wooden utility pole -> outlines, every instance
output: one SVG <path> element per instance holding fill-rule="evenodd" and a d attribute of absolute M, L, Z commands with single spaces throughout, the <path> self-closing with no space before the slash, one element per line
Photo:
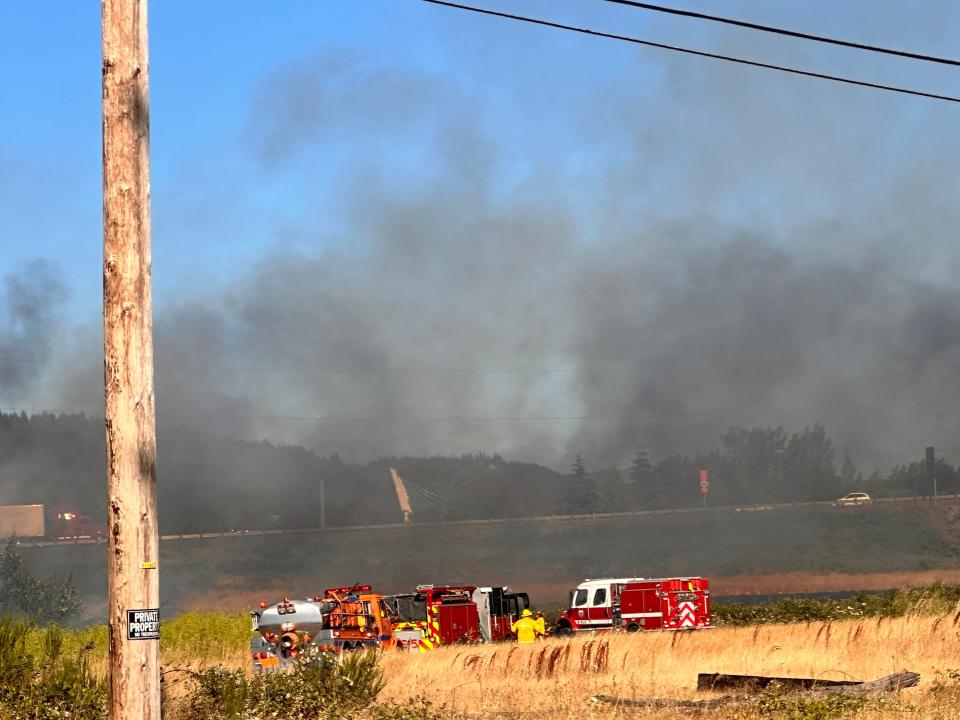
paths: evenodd
<path fill-rule="evenodd" d="M 112 720 L 160 720 L 158 535 L 155 466 L 156 454 L 152 333 L 147 22 L 147 0 L 102 0 L 102 51 L 104 242 L 103 286 L 104 294 L 104 348 L 106 447 L 108 491 L 108 586 L 110 713 Z"/>

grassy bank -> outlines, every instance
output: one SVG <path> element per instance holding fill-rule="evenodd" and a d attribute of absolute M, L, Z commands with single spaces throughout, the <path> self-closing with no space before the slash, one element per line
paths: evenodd
<path fill-rule="evenodd" d="M 386 696 L 401 703 L 423 693 L 452 710 L 492 717 L 534 712 L 539 716 L 562 719 L 582 717 L 585 712 L 612 713 L 591 702 L 593 695 L 606 694 L 626 698 L 704 699 L 695 689 L 698 672 L 710 672 L 866 680 L 908 668 L 922 674 L 921 686 L 886 700 L 858 703 L 804 701 L 795 698 L 760 696 L 752 706 L 734 711 L 716 711 L 716 717 L 759 718 L 829 718 L 849 716 L 876 718 L 960 718 L 960 695 L 951 672 L 960 662 L 960 635 L 952 613 L 940 616 L 912 615 L 902 617 L 772 625 L 752 628 L 730 627 L 695 633 L 644 633 L 555 639 L 531 646 L 448 647 L 414 658 L 392 655 L 385 657 Z M 669 709 L 637 711 L 635 716 L 690 717 Z"/>
<path fill-rule="evenodd" d="M 960 604 L 960 585 L 936 585 L 878 593 L 861 593 L 842 599 L 785 598 L 770 603 L 754 604 L 717 602 L 712 607 L 715 626 L 749 626 L 805 622 L 826 622 L 855 619 L 904 617 L 909 615 L 932 616 L 948 614 Z M 187 612 L 162 621 L 161 652 L 164 665 L 171 667 L 197 667 L 201 665 L 221 665 L 233 668 L 245 668 L 248 663 L 248 644 L 250 636 L 250 620 L 248 614 L 233 612 Z M 53 630 L 61 636 L 64 655 L 76 656 L 85 647 L 94 672 L 105 668 L 107 647 L 106 626 L 94 625 L 83 629 Z M 32 652 L 37 652 L 43 647 L 50 629 L 35 628 L 28 634 L 27 647 Z"/>
<path fill-rule="evenodd" d="M 237 613 L 186 613 L 163 621 L 161 637 L 161 656 L 165 666 L 225 665 L 231 667 L 241 667 L 246 663 L 250 633 L 250 617 Z M 78 657 L 81 653 L 86 656 L 91 671 L 98 676 L 105 676 L 108 647 L 108 635 L 106 626 L 95 625 L 82 629 L 62 629 L 54 626 L 30 629 L 25 638 L 25 650 L 35 656 L 41 655 L 53 634 L 59 637 L 64 657 Z"/>
<path fill-rule="evenodd" d="M 161 606 L 171 610 L 244 608 L 280 596 L 311 596 L 325 587 L 368 581 L 381 592 L 405 592 L 417 584 L 452 579 L 479 585 L 506 585 L 529 593 L 538 605 L 564 601 L 569 589 L 585 577 L 704 575 L 713 578 L 804 572 L 824 574 L 960 569 L 960 526 L 955 522 L 960 504 L 905 503 L 854 508 L 819 507 L 785 507 L 765 512 L 741 512 L 711 508 L 676 514 L 446 526 L 419 525 L 351 531 L 334 530 L 294 535 L 221 537 L 161 542 Z M 93 618 L 105 611 L 106 553 L 104 545 L 66 545 L 22 549 L 28 568 L 38 577 L 67 577 L 72 574 Z"/>
<path fill-rule="evenodd" d="M 715 602 L 712 607 L 714 626 L 751 626 L 781 623 L 810 622 L 824 622 L 868 618 L 890 618 L 911 615 L 934 615 L 948 613 L 960 604 L 960 586 L 936 584 L 925 588 L 913 588 L 877 593 L 859 593 L 838 599 L 785 598 L 762 604 Z"/>
<path fill-rule="evenodd" d="M 332 673 L 263 681 L 248 676 L 249 618 L 237 613 L 186 613 L 163 622 L 161 645 L 167 700 L 166 719 L 179 720 L 262 717 L 269 707 L 281 717 L 322 717 L 316 709 L 325 703 L 355 717 L 433 720 L 461 716 L 518 717 L 534 712 L 541 716 L 562 719 L 591 715 L 671 718 L 683 716 L 669 709 L 629 712 L 595 704 L 590 698 L 600 693 L 629 698 L 699 699 L 694 687 L 699 672 L 745 673 L 864 680 L 907 669 L 922 673 L 921 686 L 889 700 L 868 702 L 810 701 L 764 694 L 747 707 L 729 711 L 724 717 L 795 720 L 867 717 L 877 720 L 960 717 L 960 587 L 938 586 L 838 600 L 794 600 L 754 606 L 717 604 L 718 627 L 708 632 L 586 635 L 570 639 L 554 639 L 529 647 L 510 644 L 442 648 L 423 655 L 385 653 L 375 667 L 355 668 L 343 677 Z M 0 630 L 0 720 L 63 717 L 68 710 L 74 720 L 101 720 L 104 716 L 107 635 L 104 627 L 82 629 L 30 628 L 17 640 Z M 356 697 L 344 688 L 361 685 L 367 689 Z"/>

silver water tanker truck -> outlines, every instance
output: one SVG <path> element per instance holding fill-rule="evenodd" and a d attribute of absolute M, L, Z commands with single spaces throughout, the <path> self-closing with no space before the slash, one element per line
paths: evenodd
<path fill-rule="evenodd" d="M 369 584 L 327 589 L 323 596 L 298 600 L 285 599 L 272 605 L 261 602 L 258 610 L 251 612 L 252 630 L 256 635 L 251 639 L 250 652 L 255 674 L 289 666 L 312 651 L 332 654 L 337 658 L 346 650 L 392 645 L 393 641 L 391 614 L 381 595 L 372 593 Z"/>

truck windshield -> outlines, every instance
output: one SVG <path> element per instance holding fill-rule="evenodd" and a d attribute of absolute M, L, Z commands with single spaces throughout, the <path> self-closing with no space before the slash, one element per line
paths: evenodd
<path fill-rule="evenodd" d="M 426 599 L 424 595 L 392 597 L 388 602 L 393 615 L 401 621 L 408 622 L 417 622 L 425 620 L 426 616 Z"/>
<path fill-rule="evenodd" d="M 585 588 L 581 588 L 577 590 L 574 602 L 574 606 L 582 606 L 586 604 L 588 597 L 588 590 Z"/>

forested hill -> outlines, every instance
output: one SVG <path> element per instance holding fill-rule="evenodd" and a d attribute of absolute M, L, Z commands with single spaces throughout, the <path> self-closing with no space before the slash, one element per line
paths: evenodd
<path fill-rule="evenodd" d="M 720 447 L 697 455 L 649 459 L 641 449 L 626 467 L 591 467 L 592 458 L 580 458 L 564 473 L 533 463 L 507 461 L 498 455 L 481 453 L 456 457 L 385 458 L 364 464 L 343 463 L 337 456 L 322 458 L 302 448 L 228 439 L 186 428 L 161 428 L 158 433 L 158 482 L 162 533 L 179 533 L 244 529 L 316 527 L 320 524 L 321 478 L 325 489 L 327 525 L 383 524 L 402 521 L 388 469 L 395 466 L 407 483 L 416 521 L 506 517 L 599 512 L 693 506 L 699 503 L 698 472 L 701 467 L 710 471 L 709 504 L 732 505 L 828 499 L 857 488 L 880 494 L 930 494 L 922 463 L 894 467 L 889 474 L 862 478 L 850 458 L 840 458 L 822 426 L 816 425 L 790 435 L 781 428 L 733 428 L 721 437 Z M 0 415 L 0 504 L 69 504 L 102 522 L 105 504 L 103 419 L 76 415 Z M 937 473 L 942 493 L 960 491 L 960 478 L 955 468 L 940 460 Z"/>

